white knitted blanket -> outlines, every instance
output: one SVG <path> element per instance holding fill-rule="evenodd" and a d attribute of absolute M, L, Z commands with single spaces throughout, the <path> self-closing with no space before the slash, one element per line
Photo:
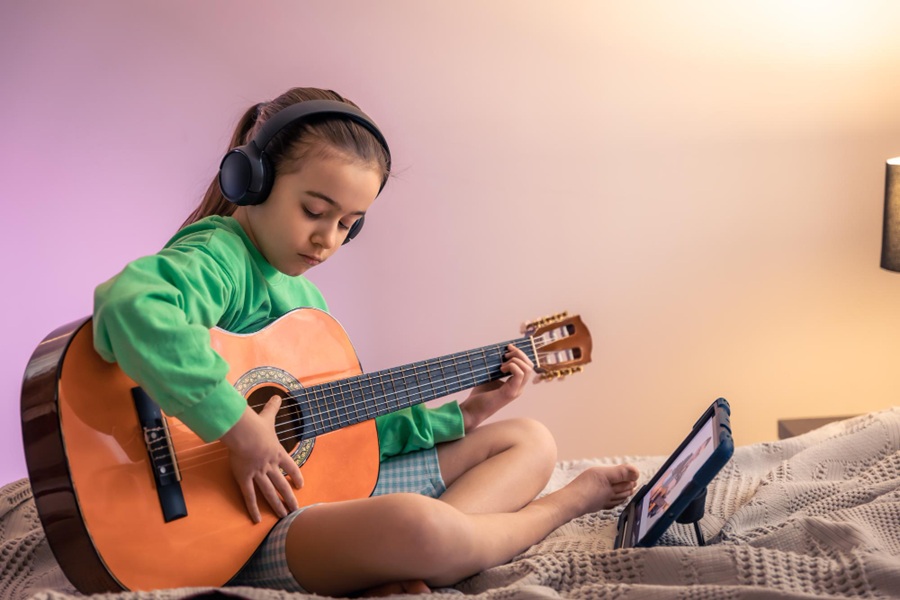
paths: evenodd
<path fill-rule="evenodd" d="M 480 574 L 438 594 L 472 596 L 478 600 L 568 598 L 601 599 L 738 598 L 900 598 L 900 407 L 829 425 L 810 433 L 786 440 L 740 447 L 708 489 L 706 515 L 701 523 L 709 545 L 696 547 L 690 526 L 677 525 L 664 535 L 658 548 L 615 550 L 611 549 L 619 510 L 596 513 L 572 521 L 507 564 Z M 16 481 L 0 489 L 0 599 L 68 599 L 80 596 L 62 575 L 43 536 L 27 480 Z M 666 457 L 621 457 L 559 463 L 546 492 L 560 487 L 589 465 L 631 461 L 640 467 L 645 482 Z M 212 598 L 215 590 L 181 589 L 154 592 L 98 595 L 95 599 L 170 599 L 202 594 Z M 264 600 L 313 596 L 247 588 L 225 588 L 219 591 L 234 596 Z"/>

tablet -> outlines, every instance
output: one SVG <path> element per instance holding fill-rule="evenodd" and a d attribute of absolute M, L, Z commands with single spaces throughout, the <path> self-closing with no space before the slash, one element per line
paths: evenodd
<path fill-rule="evenodd" d="M 651 480 L 638 491 L 627 504 L 618 521 L 615 548 L 646 547 L 654 545 L 666 530 L 687 511 L 695 512 L 686 522 L 694 522 L 698 537 L 700 533 L 696 521 L 702 514 L 707 486 L 732 456 L 734 448 L 730 425 L 730 406 L 724 398 L 719 398 L 709 407 L 695 424 L 687 437 L 656 473 Z M 704 543 L 701 536 L 698 543 Z"/>

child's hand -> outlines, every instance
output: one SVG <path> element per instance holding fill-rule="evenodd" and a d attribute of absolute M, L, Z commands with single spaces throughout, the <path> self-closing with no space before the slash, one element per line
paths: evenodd
<path fill-rule="evenodd" d="M 220 439 L 229 449 L 232 472 L 241 490 L 250 516 L 255 524 L 261 521 L 257 500 L 256 489 L 260 492 L 277 515 L 281 517 L 298 508 L 298 503 L 282 470 L 288 475 L 295 488 L 302 487 L 303 479 L 299 468 L 279 442 L 274 431 L 275 417 L 282 402 L 278 395 L 271 397 L 259 415 L 248 406 L 238 422 Z"/>
<path fill-rule="evenodd" d="M 502 371 L 511 375 L 504 380 L 498 380 L 475 387 L 467 398 L 460 405 L 464 420 L 465 430 L 470 431 L 510 402 L 520 396 L 524 388 L 534 375 L 534 365 L 522 350 L 510 343 L 504 356 L 505 361 L 501 367 Z"/>

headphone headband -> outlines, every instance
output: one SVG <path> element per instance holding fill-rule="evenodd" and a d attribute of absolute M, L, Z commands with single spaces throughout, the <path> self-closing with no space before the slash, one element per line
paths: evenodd
<path fill-rule="evenodd" d="M 288 126 L 320 117 L 335 117 L 348 119 L 362 126 L 372 134 L 383 148 L 386 155 L 386 168 L 390 173 L 391 157 L 386 139 L 372 120 L 359 109 L 344 102 L 333 100 L 309 100 L 293 104 L 279 111 L 264 123 L 253 139 L 246 144 L 232 149 L 226 154 L 221 163 L 218 178 L 220 188 L 224 197 L 229 201 L 242 206 L 260 204 L 266 200 L 274 182 L 275 168 L 266 154 L 266 147 L 278 133 Z M 364 220 L 361 216 L 347 234 L 344 244 L 354 238 L 362 227 Z M 379 194 L 386 182 L 386 177 L 379 188 Z"/>
<path fill-rule="evenodd" d="M 267 146 L 280 131 L 291 124 L 306 121 L 313 117 L 325 117 L 332 116 L 346 118 L 353 121 L 367 129 L 377 140 L 383 148 L 387 156 L 387 166 L 390 171 L 391 158 L 390 151 L 386 140 L 381 132 L 375 124 L 367 115 L 357 108 L 344 102 L 332 100 L 309 100 L 293 104 L 278 112 L 265 122 L 252 140 L 260 151 L 264 152 Z"/>

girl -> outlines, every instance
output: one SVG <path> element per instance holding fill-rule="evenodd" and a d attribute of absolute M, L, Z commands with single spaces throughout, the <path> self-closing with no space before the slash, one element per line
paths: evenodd
<path fill-rule="evenodd" d="M 462 403 L 451 402 L 434 409 L 419 405 L 376 419 L 382 462 L 378 484 L 372 497 L 300 508 L 291 489 L 303 486 L 303 474 L 275 437 L 274 421 L 282 400 L 275 395 L 258 414 L 225 378 L 229 366 L 210 346 L 210 327 L 241 333 L 257 331 L 292 309 L 307 306 L 326 309 L 322 296 L 303 273 L 326 260 L 359 231 L 364 217 L 391 173 L 388 147 L 377 127 L 349 101 L 330 91 L 299 87 L 247 111 L 239 123 L 218 177 L 211 183 L 202 203 L 160 253 L 136 260 L 95 291 L 95 348 L 105 360 L 114 361 L 152 396 L 167 414 L 177 417 L 205 441 L 220 440 L 228 448 L 232 471 L 253 523 L 260 520 L 259 496 L 281 519 L 234 583 L 334 595 L 363 591 L 424 591 L 430 586 L 445 586 L 508 560 L 572 518 L 619 504 L 632 493 L 639 473 L 631 466 L 599 467 L 586 471 L 563 489 L 535 500 L 546 484 L 556 461 L 555 443 L 547 429 L 530 419 L 481 423 L 519 395 L 533 374 L 533 364 L 522 351 L 511 345 L 503 360 L 507 379 L 476 387 Z M 284 122 L 298 107 L 333 107 Z M 260 174 L 245 165 L 264 154 Z"/>

